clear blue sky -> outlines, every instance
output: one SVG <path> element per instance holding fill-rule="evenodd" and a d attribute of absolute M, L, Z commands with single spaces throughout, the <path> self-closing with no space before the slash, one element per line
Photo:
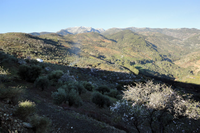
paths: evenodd
<path fill-rule="evenodd" d="M 13 32 L 24 32 L 28 33 L 33 32 L 38 32 L 45 31 L 54 32 L 70 27 L 78 26 L 82 26 L 107 29 L 115 27 L 123 28 L 130 27 L 139 27 L 162 28 L 180 28 L 184 27 L 189 28 L 196 28 L 200 29 L 200 0 L 0 0 L 0 33 Z"/>

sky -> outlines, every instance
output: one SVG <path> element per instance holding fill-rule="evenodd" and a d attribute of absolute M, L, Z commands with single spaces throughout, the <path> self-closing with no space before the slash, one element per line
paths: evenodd
<path fill-rule="evenodd" d="M 136 27 L 141 28 L 145 27 L 154 28 L 195 28 L 200 29 L 200 0 L 0 0 L 0 33 L 15 32 L 24 32 L 26 33 L 48 31 L 46 32 L 56 32 L 62 29 L 65 29 L 70 27 L 81 26 L 106 29 L 113 28 L 119 28 Z"/>

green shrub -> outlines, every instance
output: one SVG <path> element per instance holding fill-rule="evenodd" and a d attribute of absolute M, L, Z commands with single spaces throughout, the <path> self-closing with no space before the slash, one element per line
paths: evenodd
<path fill-rule="evenodd" d="M 57 84 L 58 80 L 64 73 L 62 70 L 55 70 L 51 72 L 48 76 L 48 78 L 51 82 L 51 84 L 55 86 Z"/>
<path fill-rule="evenodd" d="M 80 95 L 83 93 L 87 92 L 86 91 L 82 83 L 80 82 L 71 82 L 73 83 L 68 83 L 68 89 L 71 90 L 73 89 L 77 91 L 79 94 Z"/>
<path fill-rule="evenodd" d="M 19 60 L 15 57 L 10 55 L 9 57 L 8 55 L 6 59 L 5 57 L 2 61 L 2 63 L 15 63 Z"/>
<path fill-rule="evenodd" d="M 52 96 L 54 103 L 59 105 L 60 104 L 64 102 L 66 102 L 68 94 L 67 96 L 67 94 L 65 90 L 66 89 L 60 88 L 56 90 L 58 91 L 57 92 L 53 92 L 51 96 Z"/>
<path fill-rule="evenodd" d="M 47 88 L 49 87 L 50 82 L 48 78 L 46 77 L 48 76 L 41 76 L 39 77 L 35 80 L 34 85 L 35 87 L 39 87 L 43 90 L 42 91 Z"/>
<path fill-rule="evenodd" d="M 77 105 L 77 107 L 82 105 L 82 100 L 78 94 L 76 90 L 72 89 L 72 91 L 71 89 L 68 95 L 67 102 L 68 100 L 69 106 L 75 105 L 76 107 Z"/>
<path fill-rule="evenodd" d="M 111 90 L 110 92 L 105 95 L 107 95 L 114 98 L 118 98 L 117 97 L 119 93 L 117 90 Z"/>
<path fill-rule="evenodd" d="M 46 117 L 41 117 L 37 115 L 33 115 L 35 116 L 30 117 L 30 122 L 33 127 L 33 129 L 34 129 L 36 133 L 45 133 L 49 132 L 50 127 L 52 122 L 51 121 L 51 120 Z"/>
<path fill-rule="evenodd" d="M 58 80 L 64 73 L 62 70 L 55 70 L 51 72 L 48 76 L 49 80 L 56 79 Z"/>
<path fill-rule="evenodd" d="M 79 94 L 80 95 L 83 93 L 87 92 L 86 91 L 82 83 L 80 82 L 76 82 L 74 83 L 75 89 Z"/>
<path fill-rule="evenodd" d="M 23 88 L 18 86 L 19 87 L 13 87 L 15 88 L 9 87 L 8 88 L 2 85 L 0 85 L 0 99 L 9 99 L 11 103 L 16 104 L 17 104 L 20 99 L 22 94 L 24 94 L 24 89 Z"/>
<path fill-rule="evenodd" d="M 36 65 L 31 66 L 25 65 L 21 65 L 19 68 L 18 74 L 20 77 L 20 78 L 30 82 L 34 82 L 38 77 L 41 73 L 41 67 Z"/>
<path fill-rule="evenodd" d="M 86 82 L 82 82 L 83 85 L 85 89 L 87 89 L 89 91 L 93 91 L 94 87 L 93 85 L 85 81 Z"/>
<path fill-rule="evenodd" d="M 93 92 L 92 99 L 93 104 L 94 103 L 101 108 L 105 106 L 103 105 L 110 106 L 111 103 L 109 98 L 108 97 L 101 94 L 102 93 L 95 92 L 94 94 Z"/>
<path fill-rule="evenodd" d="M 96 90 L 102 93 L 103 94 L 106 92 L 110 92 L 110 89 L 106 86 L 99 86 Z"/>
<path fill-rule="evenodd" d="M 68 102 L 69 106 L 75 105 L 76 106 L 81 106 L 82 104 L 82 100 L 79 95 L 77 91 L 78 90 L 72 89 L 68 90 L 68 87 L 65 85 L 61 87 L 56 91 L 58 92 L 53 92 L 52 95 L 51 95 L 54 101 L 54 103 L 59 105 L 60 104 L 64 102 Z"/>
<path fill-rule="evenodd" d="M 34 102 L 26 101 L 22 102 L 24 101 L 20 102 L 19 102 L 18 106 L 15 112 L 15 116 L 16 115 L 21 118 L 24 119 L 25 119 L 30 115 L 34 113 L 35 113 L 36 109 L 36 106 Z"/>

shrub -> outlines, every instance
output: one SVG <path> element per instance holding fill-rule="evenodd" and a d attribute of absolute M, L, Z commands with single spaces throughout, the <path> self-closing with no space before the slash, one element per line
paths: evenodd
<path fill-rule="evenodd" d="M 30 82 L 33 82 L 37 79 L 41 72 L 41 67 L 36 65 L 31 66 L 25 65 L 21 65 L 19 68 L 18 74 L 20 77 L 20 78 Z"/>
<path fill-rule="evenodd" d="M 2 65 L 1 67 L 0 65 L 0 75 L 6 75 L 10 74 L 8 69 L 5 70 Z"/>
<path fill-rule="evenodd" d="M 74 82 L 66 84 L 68 85 L 68 89 L 71 90 L 73 89 L 77 91 L 79 94 L 80 95 L 83 93 L 87 92 L 86 91 L 82 83 L 80 82 Z"/>
<path fill-rule="evenodd" d="M 75 105 L 76 107 L 77 105 L 77 107 L 82 105 L 82 100 L 78 94 L 76 90 L 72 89 L 72 91 L 71 89 L 68 95 L 67 102 L 68 100 L 69 106 Z"/>
<path fill-rule="evenodd" d="M 51 123 L 51 119 L 50 121 L 47 117 L 41 117 L 37 115 L 35 115 L 30 118 L 30 122 L 33 127 L 33 129 L 34 129 L 36 133 L 45 133 L 49 132 L 50 126 L 52 122 Z"/>
<path fill-rule="evenodd" d="M 106 86 L 99 86 L 96 90 L 102 93 L 103 94 L 106 92 L 110 92 L 110 89 Z"/>
<path fill-rule="evenodd" d="M 85 89 L 87 89 L 89 91 L 93 91 L 94 87 L 93 85 L 85 81 L 86 82 L 82 82 L 83 85 Z"/>
<path fill-rule="evenodd" d="M 105 95 L 107 95 L 114 98 L 118 98 L 117 97 L 119 93 L 117 90 L 111 90 L 110 92 Z"/>
<path fill-rule="evenodd" d="M 55 70 L 51 72 L 48 76 L 48 78 L 51 82 L 51 84 L 55 86 L 58 81 L 59 78 L 64 74 L 63 71 L 59 70 Z"/>
<path fill-rule="evenodd" d="M 56 79 L 57 80 L 64 74 L 62 70 L 55 70 L 51 72 L 48 76 L 49 80 Z"/>
<path fill-rule="evenodd" d="M 59 105 L 60 104 L 64 102 L 68 102 L 69 106 L 75 105 L 76 106 L 81 106 L 82 104 L 82 100 L 79 95 L 75 89 L 71 89 L 70 92 L 65 84 L 64 86 L 60 87 L 57 91 L 58 92 L 53 92 L 51 96 L 53 97 L 54 103 Z"/>
<path fill-rule="evenodd" d="M 52 96 L 54 103 L 59 105 L 60 104 L 63 102 L 66 102 L 67 98 L 67 94 L 65 90 L 66 89 L 60 88 L 56 90 L 58 91 L 57 92 L 53 92 L 51 96 Z"/>
<path fill-rule="evenodd" d="M 23 118 L 21 119 L 26 119 L 29 115 L 34 113 L 36 110 L 36 106 L 34 102 L 26 101 L 22 102 L 24 101 L 20 102 L 19 103 L 17 109 L 16 108 L 15 114 L 19 116 L 17 117 Z"/>
<path fill-rule="evenodd" d="M 36 87 L 41 87 L 42 91 L 47 88 L 48 88 L 50 83 L 48 78 L 46 77 L 48 76 L 41 76 L 39 77 L 35 80 L 34 85 Z"/>
<path fill-rule="evenodd" d="M 14 63 L 18 61 L 19 60 L 15 57 L 11 55 L 9 57 L 8 55 L 6 59 L 5 57 L 2 61 L 2 63 Z"/>
<path fill-rule="evenodd" d="M 0 99 L 9 99 L 11 103 L 16 104 L 17 104 L 22 94 L 24 94 L 24 90 L 23 87 L 18 87 L 20 86 L 16 87 L 12 88 L 13 87 L 8 87 L 8 88 L 2 85 L 0 87 Z"/>
<path fill-rule="evenodd" d="M 93 104 L 94 103 L 101 108 L 105 106 L 104 105 L 110 106 L 111 103 L 109 98 L 101 94 L 102 93 L 95 92 L 94 94 L 93 92 L 92 99 Z"/>
<path fill-rule="evenodd" d="M 82 83 L 80 82 L 76 82 L 74 83 L 75 89 L 79 94 L 80 95 L 83 93 L 87 92 L 86 91 Z"/>

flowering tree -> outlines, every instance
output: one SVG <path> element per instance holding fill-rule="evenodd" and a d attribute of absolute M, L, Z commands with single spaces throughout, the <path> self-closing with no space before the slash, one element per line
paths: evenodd
<path fill-rule="evenodd" d="M 127 124 L 132 126 L 138 132 L 160 133 L 169 132 L 199 132 L 200 126 L 199 121 L 200 123 L 200 112 L 199 103 L 189 99 L 185 99 L 176 93 L 172 88 L 165 85 L 155 84 L 151 81 L 149 81 L 145 84 L 137 84 L 134 87 L 128 86 L 128 89 L 124 93 L 123 100 L 118 102 L 113 105 L 115 106 L 110 107 L 111 111 L 115 116 L 115 118 L 123 120 Z"/>

